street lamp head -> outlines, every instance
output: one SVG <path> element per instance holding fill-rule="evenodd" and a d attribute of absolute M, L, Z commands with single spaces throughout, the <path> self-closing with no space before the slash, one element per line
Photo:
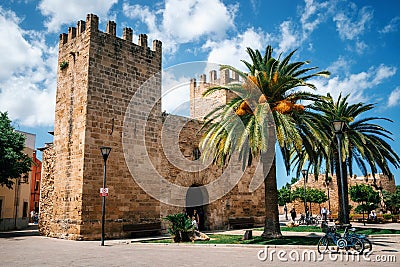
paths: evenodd
<path fill-rule="evenodd" d="M 334 129 L 335 133 L 341 133 L 343 130 L 345 125 L 345 121 L 341 120 L 336 120 L 332 122 Z"/>
<path fill-rule="evenodd" d="M 110 153 L 111 149 L 110 147 L 100 147 L 101 153 L 103 157 L 104 161 L 106 161 Z"/>
<path fill-rule="evenodd" d="M 303 177 L 305 178 L 307 176 L 308 172 L 308 170 L 304 169 L 303 168 L 302 173 Z"/>

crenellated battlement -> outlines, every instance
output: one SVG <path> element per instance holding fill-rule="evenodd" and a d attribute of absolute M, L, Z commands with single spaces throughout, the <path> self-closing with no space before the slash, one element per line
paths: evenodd
<path fill-rule="evenodd" d="M 226 69 L 219 71 L 219 79 L 216 70 L 211 70 L 209 73 L 209 79 L 207 80 L 207 74 L 201 74 L 199 78 L 199 83 L 194 77 L 190 81 L 190 113 L 192 118 L 196 118 L 201 120 L 205 115 L 216 107 L 217 103 L 223 104 L 228 102 L 235 96 L 232 92 L 220 91 L 205 99 L 202 96 L 203 92 L 212 86 L 221 85 L 227 85 L 231 83 L 236 83 L 240 82 L 238 73 Z"/>
<path fill-rule="evenodd" d="M 201 74 L 199 78 L 199 82 L 200 84 L 198 86 L 196 78 L 191 78 L 190 83 L 194 85 L 194 88 L 199 87 L 207 87 L 211 85 L 226 85 L 233 82 L 239 82 L 239 76 L 236 72 L 232 72 L 227 69 L 223 69 L 225 70 L 220 70 L 220 74 L 219 78 L 218 78 L 216 70 L 211 70 L 209 73 L 209 79 L 207 82 L 207 75 L 205 74 Z"/>
<path fill-rule="evenodd" d="M 77 22 L 77 27 L 68 27 L 68 32 L 60 34 L 59 41 L 60 48 L 61 47 L 71 42 L 76 38 L 86 34 L 99 33 L 105 33 L 118 39 L 128 41 L 126 42 L 132 43 L 133 39 L 133 33 L 132 29 L 127 27 L 123 28 L 123 34 L 121 38 L 116 36 L 116 30 L 117 24 L 113 21 L 108 21 L 106 25 L 106 31 L 104 32 L 99 31 L 99 19 L 97 15 L 92 14 L 88 14 L 85 21 L 81 20 Z M 147 35 L 145 34 L 140 34 L 137 45 L 141 47 L 148 48 Z M 154 40 L 152 46 L 152 50 L 161 54 L 162 46 L 162 42 L 158 40 Z"/>

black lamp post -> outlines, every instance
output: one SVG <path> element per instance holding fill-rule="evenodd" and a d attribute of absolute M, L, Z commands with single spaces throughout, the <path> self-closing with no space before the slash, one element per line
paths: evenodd
<path fill-rule="evenodd" d="M 345 189 L 344 190 L 345 184 L 345 182 L 343 169 L 342 152 L 341 153 L 342 148 L 342 144 L 341 139 L 342 141 L 343 130 L 345 125 L 345 121 L 340 120 L 336 120 L 332 122 L 337 140 L 338 150 L 339 169 L 341 185 L 342 205 L 343 210 L 342 211 L 343 220 L 342 224 L 348 224 L 348 218 L 347 213 Z"/>
<path fill-rule="evenodd" d="M 331 212 L 330 197 L 330 191 L 329 186 L 331 182 L 329 181 L 331 180 L 326 180 L 325 182 L 327 189 L 328 205 L 328 210 L 330 214 Z"/>
<path fill-rule="evenodd" d="M 308 170 L 304 170 L 306 169 L 302 170 L 302 172 L 304 183 L 304 206 L 306 217 L 307 219 L 308 217 L 307 207 L 306 198 L 306 181 L 308 177 Z"/>
<path fill-rule="evenodd" d="M 106 187 L 106 162 L 110 153 L 111 149 L 110 147 L 102 147 L 100 148 L 103 158 L 104 162 L 103 181 L 103 189 L 104 191 Z M 105 215 L 105 194 L 103 190 L 102 194 L 102 220 L 101 231 L 102 229 L 101 238 L 101 246 L 104 246 L 104 238 L 105 234 L 104 233 Z"/>

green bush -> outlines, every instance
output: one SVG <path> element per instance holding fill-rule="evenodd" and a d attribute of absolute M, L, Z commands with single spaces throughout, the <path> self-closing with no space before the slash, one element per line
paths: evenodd
<path fill-rule="evenodd" d="M 392 219 L 392 214 L 383 214 L 383 217 L 385 221 L 391 221 Z"/>
<path fill-rule="evenodd" d="M 179 214 L 174 214 L 166 216 L 164 219 L 170 222 L 170 227 L 168 231 L 173 237 L 174 242 L 187 242 L 191 241 L 191 238 L 194 234 L 194 226 L 193 226 L 191 221 L 188 216 L 182 213 L 177 213 Z"/>

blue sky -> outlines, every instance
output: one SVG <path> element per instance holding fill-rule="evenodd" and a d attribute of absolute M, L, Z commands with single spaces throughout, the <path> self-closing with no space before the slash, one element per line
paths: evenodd
<path fill-rule="evenodd" d="M 394 133 L 393 148 L 400 154 L 400 129 L 398 120 L 400 116 L 400 52 L 400 2 L 387 0 L 379 1 L 365 0 L 359 1 L 335 0 L 331 1 L 289 0 L 272 1 L 268 0 L 233 1 L 211 0 L 167 0 L 163 1 L 83 0 L 12 0 L 0 3 L 0 48 L 2 52 L 0 58 L 0 111 L 7 111 L 17 129 L 37 134 L 36 147 L 43 147 L 45 142 L 52 142 L 52 137 L 46 133 L 53 130 L 58 46 L 58 35 L 85 18 L 88 13 L 98 14 L 100 21 L 100 29 L 104 31 L 107 20 L 114 20 L 117 24 L 117 35 L 122 36 L 122 27 L 131 27 L 135 35 L 146 32 L 151 40 L 158 39 L 163 42 L 163 68 L 168 69 L 179 64 L 196 61 L 228 64 L 244 69 L 239 59 L 246 59 L 245 47 L 263 50 L 269 44 L 273 46 L 276 53 L 298 49 L 295 60 L 310 60 L 312 65 L 332 72 L 331 78 L 313 81 L 321 94 L 330 93 L 334 96 L 351 93 L 350 102 L 376 103 L 376 107 L 370 116 L 382 116 L 392 119 L 394 123 L 381 124 Z M 187 102 L 188 91 L 171 97 L 165 97 L 162 108 L 172 113 L 177 109 L 176 102 Z M 278 168 L 278 187 L 282 186 L 288 180 L 281 164 Z M 396 184 L 400 184 L 400 170 L 394 170 Z M 173 84 L 178 81 L 169 81 Z"/>

